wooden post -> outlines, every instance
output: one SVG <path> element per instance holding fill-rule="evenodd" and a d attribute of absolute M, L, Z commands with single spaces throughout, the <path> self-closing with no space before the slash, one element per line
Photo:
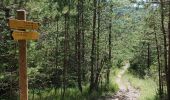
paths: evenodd
<path fill-rule="evenodd" d="M 26 40 L 21 40 L 17 41 L 19 42 L 19 86 L 20 96 L 20 100 L 28 100 L 28 87 L 27 72 L 27 60 L 26 56 L 27 58 L 27 52 L 26 54 L 27 48 L 27 44 Z M 24 10 L 17 10 L 17 19 L 20 20 L 26 20 L 26 11 Z"/>

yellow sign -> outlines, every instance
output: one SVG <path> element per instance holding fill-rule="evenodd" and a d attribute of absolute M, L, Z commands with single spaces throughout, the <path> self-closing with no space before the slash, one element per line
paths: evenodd
<path fill-rule="evenodd" d="M 30 21 L 19 20 L 13 19 L 9 19 L 9 27 L 12 29 L 23 29 L 36 30 L 39 28 L 39 23 Z"/>
<path fill-rule="evenodd" d="M 12 34 L 12 35 L 15 41 L 16 40 L 36 40 L 40 37 L 39 36 L 38 32 L 32 32 L 18 31 L 14 31 Z"/>

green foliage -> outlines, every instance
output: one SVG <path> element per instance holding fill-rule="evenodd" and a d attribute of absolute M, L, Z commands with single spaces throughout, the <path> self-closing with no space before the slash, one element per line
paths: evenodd
<path fill-rule="evenodd" d="M 119 89 L 118 84 L 117 85 L 114 81 L 116 80 L 112 80 L 112 82 L 111 80 L 109 84 L 105 89 L 105 91 L 109 93 L 116 93 Z M 111 95 L 113 94 L 109 94 Z"/>

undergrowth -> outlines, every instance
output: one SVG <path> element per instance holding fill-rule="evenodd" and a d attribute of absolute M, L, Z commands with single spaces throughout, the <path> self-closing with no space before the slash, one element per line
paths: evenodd
<path fill-rule="evenodd" d="M 107 88 L 100 89 L 99 91 L 94 91 L 91 93 L 88 92 L 89 89 L 86 87 L 84 87 L 82 93 L 76 88 L 67 88 L 67 90 L 66 90 L 64 98 L 62 98 L 61 89 L 57 89 L 55 92 L 55 89 L 47 90 L 41 90 L 40 92 L 36 91 L 36 92 L 33 96 L 33 92 L 31 90 L 29 93 L 29 99 L 32 100 L 96 100 L 102 96 L 106 95 L 107 94 L 112 93 L 116 91 L 115 88 L 114 84 L 112 85 L 111 83 L 110 86 Z"/>
<path fill-rule="evenodd" d="M 67 88 L 67 90 L 66 90 L 64 98 L 62 98 L 61 89 L 61 88 L 56 90 L 55 92 L 55 89 L 50 89 L 38 90 L 34 90 L 34 96 L 33 94 L 33 90 L 30 90 L 29 93 L 29 100 L 96 100 L 102 96 L 108 95 L 112 95 L 116 92 L 118 91 L 118 86 L 114 81 L 113 75 L 116 73 L 111 72 L 109 85 L 105 86 L 100 86 L 99 90 L 98 91 L 94 91 L 91 93 L 89 93 L 89 85 L 83 86 L 83 90 L 82 93 L 77 89 L 79 88 Z"/>

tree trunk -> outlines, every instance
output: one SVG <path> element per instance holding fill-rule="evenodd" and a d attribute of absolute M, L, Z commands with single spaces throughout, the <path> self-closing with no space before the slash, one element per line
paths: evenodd
<path fill-rule="evenodd" d="M 161 69 L 160 56 L 159 44 L 158 43 L 157 36 L 156 32 L 153 33 L 155 34 L 155 40 L 157 53 L 157 57 L 158 67 L 158 71 L 159 85 L 159 95 L 161 99 L 163 95 L 162 96 L 163 92 L 162 83 L 161 77 L 162 77 L 161 73 Z M 155 26 L 154 28 L 154 32 L 155 31 Z"/>
<path fill-rule="evenodd" d="M 77 22 L 78 26 L 77 40 L 77 56 L 78 70 L 78 86 L 80 91 L 82 92 L 81 78 L 82 74 L 81 76 L 81 1 L 79 0 L 78 3 L 78 24 Z"/>
<path fill-rule="evenodd" d="M 148 42 L 148 58 L 147 56 L 148 60 L 147 62 L 149 63 L 147 65 L 149 70 L 150 65 L 150 44 Z"/>
<path fill-rule="evenodd" d="M 97 4 L 98 2 L 98 6 L 97 11 L 98 9 L 97 13 L 98 19 L 98 24 L 97 22 L 98 26 L 97 31 L 98 31 L 97 38 L 97 63 L 96 61 L 97 65 L 96 64 L 97 69 L 95 81 L 95 89 L 98 90 L 98 86 L 99 84 L 98 85 L 99 80 L 100 70 L 99 65 L 101 67 L 99 64 L 100 60 L 99 56 L 100 58 L 99 48 L 100 50 L 100 43 L 99 45 L 100 41 L 100 7 L 99 9 L 100 5 L 100 0 L 98 0 Z"/>
<path fill-rule="evenodd" d="M 58 46 L 59 48 L 58 42 L 59 42 L 58 38 L 59 30 L 59 18 L 57 18 L 57 31 L 56 38 L 56 42 L 55 53 L 56 51 L 55 57 L 56 55 L 55 60 L 55 70 L 58 72 L 57 69 L 58 69 L 58 61 L 59 63 L 58 58 L 59 50 Z M 55 95 L 57 90 L 57 85 L 55 85 Z M 58 74 L 57 72 L 57 76 Z M 55 77 L 57 77 L 56 75 Z"/>
<path fill-rule="evenodd" d="M 84 4 L 83 0 L 81 0 L 81 7 L 82 5 L 81 10 L 82 14 L 81 15 L 81 27 L 82 25 L 81 29 L 82 43 L 81 47 L 82 53 L 81 57 L 82 55 L 82 68 L 83 66 L 82 71 L 83 69 L 82 73 L 83 71 L 82 76 L 83 80 L 85 80 L 85 40 L 84 27 Z"/>
<path fill-rule="evenodd" d="M 95 44 L 96 40 L 96 35 L 95 31 L 96 25 L 96 4 L 97 6 L 96 2 L 97 4 L 96 0 L 93 0 L 94 9 L 93 12 L 93 29 L 92 40 L 92 44 L 91 57 L 91 68 L 90 72 L 91 70 L 90 83 L 90 93 L 94 88 L 94 80 L 95 76 L 94 78 L 94 72 L 95 58 L 95 52 L 96 42 Z"/>
<path fill-rule="evenodd" d="M 112 57 L 111 53 L 112 41 L 111 43 L 112 35 L 111 37 L 112 31 L 112 17 L 110 17 L 109 28 L 109 64 L 107 70 L 107 81 L 106 79 L 107 82 L 105 83 L 109 84 L 109 82 L 110 78 L 109 80 L 110 74 L 111 63 L 112 61 L 111 62 Z M 110 6 L 110 15 L 112 12 L 112 6 Z"/>
<path fill-rule="evenodd" d="M 167 78 L 168 76 L 167 84 L 167 88 L 168 96 L 168 100 L 170 100 L 170 1 L 169 4 L 169 16 L 168 27 L 168 31 L 169 35 L 168 33 L 169 44 L 168 49 L 169 49 L 168 56 L 168 74 Z"/>
<path fill-rule="evenodd" d="M 67 59 L 68 61 L 68 49 L 67 45 L 68 47 L 67 41 L 68 43 L 68 25 L 67 27 L 68 23 L 67 25 L 68 21 L 67 23 L 68 14 L 65 14 L 64 16 L 65 20 L 64 24 L 65 23 L 64 27 L 65 25 L 65 29 L 64 38 L 65 36 L 64 43 L 64 58 L 63 62 L 64 60 L 63 65 L 63 92 L 62 96 L 64 99 L 66 88 L 66 74 L 68 63 Z"/>
<path fill-rule="evenodd" d="M 78 24 L 77 25 L 78 21 L 78 18 L 76 18 L 76 22 L 75 33 L 75 66 L 77 69 L 77 77 L 79 77 L 78 70 L 78 47 L 77 49 L 78 45 L 78 34 L 77 30 Z M 77 78 L 77 80 L 78 85 L 79 83 Z"/>
<path fill-rule="evenodd" d="M 167 35 L 165 31 L 164 22 L 164 12 L 163 8 L 164 8 L 163 0 L 159 0 L 161 1 L 161 29 L 164 35 L 163 39 L 164 37 L 164 62 L 165 60 L 164 64 L 165 68 L 166 80 L 168 86 L 168 80 L 167 82 L 168 77 L 167 72 Z"/>

